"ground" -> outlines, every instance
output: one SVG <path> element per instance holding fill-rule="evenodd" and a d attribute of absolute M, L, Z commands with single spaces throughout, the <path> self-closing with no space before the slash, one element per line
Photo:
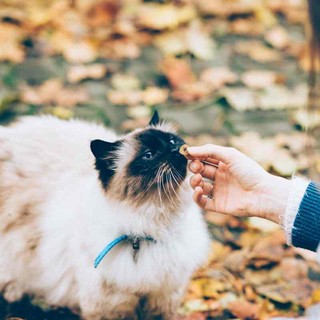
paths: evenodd
<path fill-rule="evenodd" d="M 236 147 L 256 160 L 268 171 L 288 178 L 294 173 L 318 178 L 320 170 L 318 138 L 320 115 L 318 110 L 306 111 L 308 91 L 307 9 L 304 1 L 267 0 L 263 1 L 223 0 L 212 1 L 200 0 L 152 1 L 128 0 L 120 2 L 113 0 L 65 1 L 61 0 L 41 1 L 3 0 L 0 5 L 0 121 L 4 125 L 20 116 L 47 113 L 66 119 L 74 117 L 101 122 L 123 133 L 147 123 L 153 110 L 157 109 L 163 118 L 175 120 L 190 146 L 211 142 Z M 179 312 L 181 319 L 262 319 L 280 315 L 291 317 L 303 315 L 308 307 L 320 302 L 320 269 L 313 254 L 286 246 L 282 230 L 269 223 L 253 219 L 241 220 L 207 212 L 205 216 L 212 234 L 212 253 L 207 264 L 195 274 Z M 48 310 L 39 302 L 26 297 L 22 301 L 10 305 L 0 298 L 0 319 L 12 316 L 27 319 L 78 319 L 68 310 Z"/>

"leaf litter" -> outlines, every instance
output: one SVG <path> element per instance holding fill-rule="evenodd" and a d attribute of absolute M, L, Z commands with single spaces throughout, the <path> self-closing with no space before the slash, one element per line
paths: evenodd
<path fill-rule="evenodd" d="M 254 159 L 268 171 L 286 177 L 298 172 L 304 175 L 312 164 L 320 174 L 319 152 L 307 157 L 305 153 L 306 144 L 316 149 L 318 141 L 302 131 L 307 128 L 315 130 L 320 127 L 319 111 L 306 112 L 308 94 L 305 73 L 311 65 L 303 34 L 307 13 L 305 0 L 258 0 L 181 0 L 177 1 L 107 0 L 69 1 L 57 0 L 44 3 L 37 0 L 5 1 L 0 5 L 0 63 L 5 71 L 1 71 L 0 106 L 1 113 L 32 114 L 33 110 L 52 114 L 66 120 L 89 109 L 86 105 L 100 102 L 99 109 L 106 113 L 111 106 L 127 115 L 118 125 L 124 131 L 147 125 L 153 108 L 179 112 L 181 117 L 193 109 L 223 110 L 222 116 L 216 116 L 213 122 L 224 133 L 218 136 L 207 133 L 184 136 L 190 145 L 213 143 L 234 146 Z M 282 316 L 296 317 L 312 311 L 311 306 L 320 302 L 320 270 L 311 252 L 286 246 L 282 230 L 274 224 L 257 218 L 241 219 L 206 211 L 205 215 L 213 240 L 207 264 L 198 271 L 190 282 L 183 302 L 179 310 L 179 320 L 228 319 L 269 319 Z M 260 133 L 258 122 L 255 131 L 235 132 L 228 119 L 228 114 L 248 115 L 266 113 L 287 113 L 287 121 L 292 127 L 291 133 L 278 131 L 267 135 Z M 40 78 L 15 79 L 15 73 L 35 58 L 57 61 L 54 68 L 65 67 L 60 75 L 56 73 Z M 36 312 L 39 319 L 49 314 L 33 301 L 20 301 L 25 309 Z M 52 310 L 53 314 L 63 314 L 65 319 L 77 319 L 67 310 Z M 1 310 L 10 310 L 14 307 L 1 300 Z M 102 89 L 97 95 L 90 84 Z M 90 119 L 100 120 L 96 115 Z M 138 67 L 145 71 L 139 74 Z M 21 317 L 28 318 L 25 312 Z"/>

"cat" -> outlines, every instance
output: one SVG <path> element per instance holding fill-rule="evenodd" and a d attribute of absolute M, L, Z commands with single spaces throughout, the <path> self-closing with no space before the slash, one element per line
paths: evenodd
<path fill-rule="evenodd" d="M 49 305 L 68 307 L 86 320 L 108 319 L 135 319 L 138 308 L 146 318 L 157 315 L 170 320 L 174 318 L 189 279 L 196 268 L 206 261 L 210 242 L 208 232 L 199 208 L 192 202 L 192 191 L 187 182 L 187 160 L 178 151 L 184 141 L 177 135 L 171 123 L 161 121 L 156 111 L 147 127 L 136 130 L 126 135 L 118 136 L 111 130 L 99 125 L 79 120 L 62 120 L 49 116 L 26 116 L 9 126 L 0 128 L 0 290 L 7 301 L 14 302 L 26 294 L 42 299 Z M 95 259 L 106 245 L 119 237 L 124 237 L 107 254 L 94 264 Z"/>

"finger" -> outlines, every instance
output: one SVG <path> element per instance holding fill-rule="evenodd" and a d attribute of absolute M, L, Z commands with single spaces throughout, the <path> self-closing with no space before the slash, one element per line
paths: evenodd
<path fill-rule="evenodd" d="M 202 174 L 195 174 L 197 175 L 193 175 L 190 179 L 190 186 L 194 189 L 198 186 L 202 187 L 204 183 L 203 178 L 201 175 Z"/>
<path fill-rule="evenodd" d="M 193 199 L 201 208 L 205 208 L 206 206 L 206 202 L 209 200 L 203 194 L 203 189 L 200 187 L 196 187 L 193 195 Z"/>
<path fill-rule="evenodd" d="M 215 211 L 215 204 L 214 199 L 210 199 L 204 195 L 203 190 L 200 186 L 196 187 L 193 196 L 193 200 L 203 209 L 208 210 Z"/>
<path fill-rule="evenodd" d="M 211 144 L 201 146 L 197 147 L 189 147 L 187 150 L 190 156 L 195 158 L 202 159 L 210 159 L 210 158 L 225 162 L 227 164 L 228 164 L 233 161 L 236 160 L 237 154 L 239 153 L 236 149 L 232 148 L 219 146 Z"/>
<path fill-rule="evenodd" d="M 189 167 L 190 171 L 191 171 L 196 174 L 200 173 L 203 177 L 213 180 L 216 172 L 218 169 L 218 168 L 208 165 L 204 164 L 200 161 L 199 160 L 195 160 L 191 162 L 190 161 Z"/>
<path fill-rule="evenodd" d="M 203 177 L 199 174 L 196 174 L 190 178 L 190 184 L 193 189 L 194 189 L 197 187 L 201 187 L 203 190 L 203 194 L 208 196 L 209 194 L 211 197 L 213 190 L 213 184 L 209 182 L 205 181 L 203 181 Z"/>

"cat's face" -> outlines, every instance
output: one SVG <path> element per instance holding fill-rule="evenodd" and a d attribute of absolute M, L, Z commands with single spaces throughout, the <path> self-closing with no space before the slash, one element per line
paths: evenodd
<path fill-rule="evenodd" d="M 178 152 L 180 147 L 185 142 L 178 136 L 167 126 L 160 124 L 158 115 L 156 112 L 150 122 L 150 126 L 143 130 L 136 131 L 124 137 L 120 140 L 112 143 L 99 140 L 95 140 L 91 142 L 91 149 L 96 159 L 96 168 L 103 186 L 109 195 L 121 200 L 130 200 L 136 204 L 140 204 L 146 201 L 154 201 L 159 200 L 163 202 L 174 203 L 177 199 L 179 186 L 185 179 L 187 171 L 187 159 Z"/>

